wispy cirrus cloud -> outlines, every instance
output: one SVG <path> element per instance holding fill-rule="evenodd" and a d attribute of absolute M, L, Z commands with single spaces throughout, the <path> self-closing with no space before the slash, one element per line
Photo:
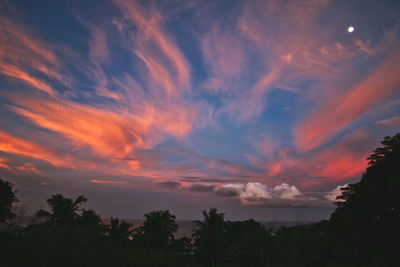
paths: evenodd
<path fill-rule="evenodd" d="M 39 144 L 34 143 L 19 137 L 0 131 L 0 151 L 7 153 L 19 155 L 37 159 L 43 160 L 50 163 L 55 166 L 62 167 L 70 167 L 74 168 L 76 166 L 73 161 L 69 161 L 70 157 L 64 158 L 57 153 L 57 151 Z"/>
<path fill-rule="evenodd" d="M 326 192 L 337 186 L 358 179 L 367 165 L 365 158 L 378 144 L 379 139 L 398 130 L 399 55 L 400 28 L 396 9 L 371 1 L 342 2 L 321 0 L 293 1 L 222 1 L 202 3 L 191 1 L 156 2 L 117 0 L 101 4 L 89 12 L 72 3 L 69 10 L 55 4 L 65 24 L 56 25 L 57 32 L 28 12 L 13 16 L 15 9 L 25 10 L 24 5 L 7 11 L 0 19 L 0 109 L 6 115 L 0 118 L 0 169 L 16 177 L 41 176 L 49 186 L 59 179 L 61 185 L 68 179 L 76 185 L 108 191 L 139 187 L 152 192 L 201 196 L 200 192 L 215 192 L 240 195 L 247 205 L 291 206 L 316 206 L 313 198 L 323 199 L 322 195 L 317 196 L 303 192 L 316 191 Z M 345 31 L 350 20 L 357 29 L 351 34 Z M 263 194 L 259 199 L 249 197 L 251 193 Z M 390 106 L 382 105 L 390 100 Z"/>
<path fill-rule="evenodd" d="M 50 77 L 61 81 L 63 78 L 61 74 L 57 72 L 54 68 L 58 69 L 60 65 L 60 61 L 54 52 L 51 51 L 51 46 L 47 44 L 31 34 L 29 34 L 30 30 L 28 27 L 23 27 L 15 23 L 4 17 L 0 18 L 0 36 L 2 36 L 2 41 L 0 45 L 0 73 L 9 77 L 17 79 L 27 84 L 36 89 L 51 95 L 55 95 L 56 93 L 47 82 L 37 77 L 34 73 L 40 73 Z"/>
<path fill-rule="evenodd" d="M 152 81 L 154 81 L 163 87 L 167 96 L 174 96 L 179 95 L 179 90 L 186 90 L 190 89 L 190 69 L 189 64 L 179 49 L 174 42 L 163 30 L 161 24 L 163 18 L 161 13 L 154 9 L 145 9 L 136 3 L 124 0 L 117 0 L 116 3 L 120 8 L 125 17 L 135 24 L 137 30 L 134 42 L 134 53 L 145 63 Z M 166 67 L 168 66 L 172 67 L 173 71 Z M 156 50 L 151 49 L 153 46 Z"/>
<path fill-rule="evenodd" d="M 296 135 L 300 149 L 305 150 L 314 148 L 326 142 L 367 111 L 379 103 L 398 93 L 400 78 L 398 74 L 400 71 L 400 53 L 397 52 L 392 55 L 370 75 L 365 78 L 362 82 L 344 93 L 334 96 L 330 101 L 310 115 L 310 117 L 300 124 L 297 130 Z"/>
<path fill-rule="evenodd" d="M 126 79 L 118 79 L 105 73 L 102 65 L 109 57 L 106 32 L 79 17 L 75 16 L 90 32 L 89 45 L 89 54 L 90 62 L 75 69 L 95 81 L 95 93 L 83 95 L 87 103 L 75 100 L 76 87 L 68 94 L 58 95 L 54 82 L 45 82 L 21 70 L 22 66 L 32 66 L 46 74 L 50 79 L 62 77 L 45 72 L 53 67 L 56 73 L 61 65 L 67 66 L 55 53 L 54 46 L 38 40 L 20 26 L 7 20 L 2 25 L 2 32 L 7 38 L 3 48 L 10 51 L 15 46 L 13 58 L 2 53 L 2 60 L 8 63 L 2 64 L 3 74 L 19 79 L 33 87 L 50 95 L 51 97 L 32 95 L 25 98 L 17 93 L 2 92 L 2 95 L 11 102 L 10 109 L 36 126 L 56 133 L 63 138 L 62 143 L 71 143 L 75 149 L 90 149 L 94 165 L 98 156 L 105 158 L 112 162 L 130 166 L 131 170 L 138 170 L 142 168 L 140 161 L 119 161 L 118 159 L 133 156 L 137 148 L 151 148 L 167 136 L 184 137 L 191 130 L 196 114 L 196 108 L 185 104 L 180 97 L 180 90 L 190 90 L 190 77 L 188 63 L 170 37 L 163 32 L 160 21 L 156 22 L 151 17 L 158 12 L 153 10 L 146 19 L 138 10 L 139 6 L 121 1 L 119 5 L 127 18 L 140 29 L 146 43 L 155 43 L 167 60 L 159 61 L 144 43 L 138 43 L 133 36 L 128 36 L 136 47 L 133 55 L 139 56 L 147 66 L 150 73 L 149 79 L 140 86 L 130 74 L 125 74 Z M 160 70 L 167 76 L 160 79 L 160 84 L 168 95 L 174 91 L 175 98 L 165 102 L 159 87 L 153 83 Z M 7 153 L 23 154 L 27 156 L 32 156 L 39 147 L 32 145 L 19 149 L 7 149 Z M 96 102 L 96 98 L 88 99 L 88 97 L 97 95 L 111 99 L 110 103 Z M 169 66 L 172 61 L 176 71 L 170 71 Z M 79 85 L 75 77 L 71 77 L 72 84 Z M 32 55 L 28 58 L 25 54 L 26 49 L 30 50 Z M 118 90 L 110 90 L 111 85 Z M 42 159 L 49 160 L 43 156 Z"/>

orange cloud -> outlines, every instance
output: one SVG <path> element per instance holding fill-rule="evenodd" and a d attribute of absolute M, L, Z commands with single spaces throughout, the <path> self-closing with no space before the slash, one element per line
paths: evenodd
<path fill-rule="evenodd" d="M 14 111 L 23 116 L 28 118 L 36 124 L 43 128 L 48 129 L 63 135 L 73 142 L 77 147 L 87 145 L 95 152 L 103 156 L 125 157 L 133 152 L 135 147 L 141 145 L 143 141 L 140 135 L 148 131 L 141 124 L 137 123 L 134 117 L 129 115 L 123 116 L 110 111 L 72 102 L 66 100 L 50 101 L 31 98 L 25 98 L 23 99 L 15 99 L 15 102 L 25 107 L 24 108 L 14 107 Z"/>
<path fill-rule="evenodd" d="M 59 155 L 54 151 L 50 149 L 32 142 L 26 140 L 9 134 L 2 131 L 0 131 L 0 151 L 12 154 L 20 155 L 42 160 L 50 163 L 55 166 L 60 167 L 66 167 L 73 168 L 76 166 L 69 160 L 67 155 Z"/>
<path fill-rule="evenodd" d="M 345 93 L 334 96 L 329 102 L 315 111 L 302 123 L 298 127 L 295 133 L 298 146 L 301 150 L 310 150 L 328 141 L 344 128 L 363 114 L 373 106 L 379 103 L 398 92 L 400 84 L 400 51 L 393 55 L 376 70 L 359 84 Z"/>
<path fill-rule="evenodd" d="M 61 64 L 59 60 L 53 51 L 53 47 L 35 37 L 32 30 L 12 22 L 6 18 L 0 18 L 0 37 L 2 41 L 0 44 L 0 72 L 4 75 L 19 79 L 39 90 L 54 96 L 56 93 L 48 84 L 35 76 L 34 73 L 39 72 L 44 74 L 48 77 L 56 80 L 64 84 L 68 83 L 67 79 L 60 73 L 59 68 Z"/>
<path fill-rule="evenodd" d="M 25 163 L 24 165 L 16 167 L 16 168 L 18 171 L 22 171 L 34 173 L 41 175 L 43 175 L 43 173 L 39 170 L 31 163 Z"/>
<path fill-rule="evenodd" d="M 9 64 L 3 63 L 0 62 L 0 72 L 11 77 L 17 78 L 25 82 L 39 90 L 40 90 L 49 94 L 50 95 L 54 96 L 56 93 L 49 85 L 39 79 L 33 77 L 29 75 L 29 74 L 15 66 Z"/>
<path fill-rule="evenodd" d="M 65 137 L 76 148 L 88 147 L 93 154 L 118 164 L 121 168 L 129 166 L 128 172 L 137 171 L 144 167 L 141 160 L 133 160 L 121 161 L 121 159 L 134 156 L 138 148 L 151 148 L 165 138 L 165 134 L 181 138 L 186 136 L 191 129 L 197 110 L 180 106 L 166 107 L 161 104 L 158 108 L 153 104 L 147 103 L 119 109 L 111 107 L 112 111 L 105 106 L 99 108 L 58 98 L 52 98 L 52 101 L 30 97 L 21 97 L 17 95 L 8 95 L 9 99 L 19 106 L 9 107 L 20 115 L 28 119 L 36 125 L 40 127 L 60 134 L 59 138 Z"/>
<path fill-rule="evenodd" d="M 94 179 L 90 180 L 91 183 L 104 184 L 108 185 L 109 184 L 113 185 L 114 183 L 114 185 L 117 184 L 126 184 L 126 182 L 125 181 L 121 181 L 105 180 L 99 180 Z"/>
<path fill-rule="evenodd" d="M 0 158 L 0 168 L 9 169 L 7 170 L 12 170 L 12 169 L 11 167 L 7 165 L 8 160 L 3 158 Z"/>

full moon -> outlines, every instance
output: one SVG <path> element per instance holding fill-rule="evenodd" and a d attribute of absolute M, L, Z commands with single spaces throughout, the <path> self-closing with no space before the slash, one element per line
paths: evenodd
<path fill-rule="evenodd" d="M 352 33 L 354 31 L 354 27 L 353 26 L 349 26 L 351 27 L 348 27 L 347 31 L 350 33 Z"/>

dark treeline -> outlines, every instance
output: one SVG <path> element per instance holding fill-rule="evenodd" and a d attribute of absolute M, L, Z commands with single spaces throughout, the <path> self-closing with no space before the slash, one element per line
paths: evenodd
<path fill-rule="evenodd" d="M 95 211 L 83 209 L 80 206 L 88 200 L 82 195 L 74 200 L 58 194 L 51 196 L 47 201 L 50 210 L 39 210 L 35 215 L 42 220 L 24 227 L 11 224 L 14 215 L 11 204 L 17 200 L 11 183 L 0 180 L 0 223 L 4 228 L 0 234 L 0 266 L 399 266 L 397 255 L 400 245 L 400 134 L 382 140 L 382 146 L 376 149 L 369 157 L 369 166 L 359 182 L 346 187 L 336 203 L 337 207 L 330 219 L 313 224 L 275 229 L 265 229 L 263 225 L 253 220 L 234 222 L 226 221 L 223 214 L 214 209 L 203 211 L 203 220 L 193 222 L 193 237 L 174 238 L 174 234 L 178 227 L 174 216 L 167 210 L 152 211 L 144 215 L 143 226 L 133 229 L 129 223 L 112 217 L 107 225 Z"/>

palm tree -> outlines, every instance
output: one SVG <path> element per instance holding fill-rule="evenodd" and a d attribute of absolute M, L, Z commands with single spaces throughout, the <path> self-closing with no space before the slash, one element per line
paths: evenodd
<path fill-rule="evenodd" d="M 83 195 L 79 196 L 74 202 L 71 198 L 66 198 L 60 194 L 54 194 L 51 198 L 47 199 L 47 202 L 50 207 L 51 212 L 41 209 L 37 211 L 36 216 L 40 218 L 44 218 L 48 221 L 61 225 L 70 225 L 74 224 L 79 217 L 80 205 L 83 203 L 87 202 L 87 200 Z"/>
<path fill-rule="evenodd" d="M 82 209 L 82 213 L 78 219 L 78 224 L 82 227 L 86 229 L 97 233 L 101 233 L 104 228 L 104 225 L 101 218 L 95 211 L 90 209 L 88 210 Z"/>
<path fill-rule="evenodd" d="M 145 221 L 143 225 L 140 229 L 143 235 L 149 246 L 154 247 L 160 247 L 165 248 L 171 245 L 174 239 L 174 234 L 177 230 L 178 226 L 175 221 L 176 217 L 169 212 L 169 210 L 160 210 L 156 211 L 153 211 L 144 215 Z"/>
<path fill-rule="evenodd" d="M 194 240 L 194 244 L 196 249 L 196 253 L 200 256 L 205 256 L 207 259 L 210 266 L 214 267 L 217 262 L 221 259 L 223 250 L 225 246 L 226 241 L 225 234 L 226 229 L 226 224 L 223 213 L 218 213 L 216 208 L 211 208 L 208 213 L 205 209 L 202 213 L 203 215 L 203 221 L 194 220 L 195 229 L 193 233 Z"/>
<path fill-rule="evenodd" d="M 110 224 L 107 231 L 110 238 L 115 242 L 121 242 L 121 241 L 130 239 L 132 232 L 131 228 L 132 226 L 131 224 L 122 220 L 121 221 L 117 218 L 115 218 L 111 217 Z"/>

